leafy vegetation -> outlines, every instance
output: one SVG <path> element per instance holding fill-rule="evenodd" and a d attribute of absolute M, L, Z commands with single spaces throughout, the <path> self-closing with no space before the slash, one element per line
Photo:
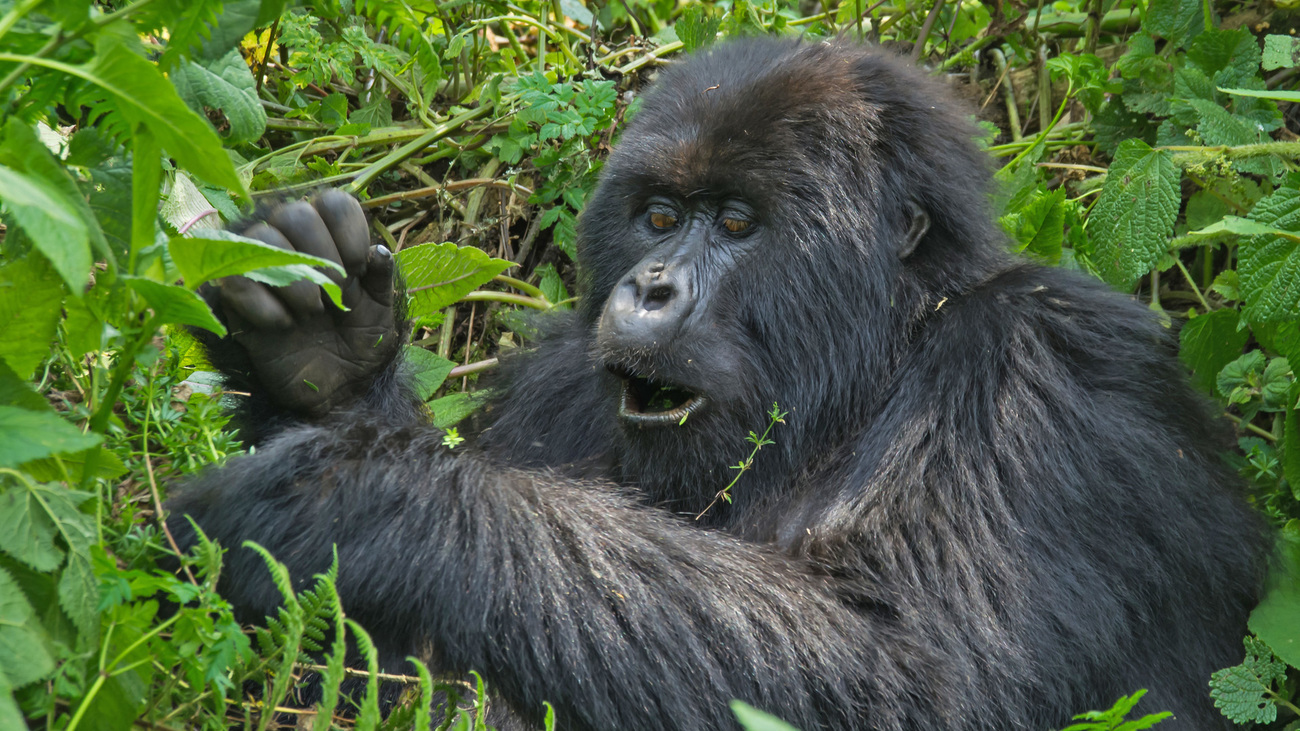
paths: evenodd
<path fill-rule="evenodd" d="M 298 593 L 282 565 L 265 557 L 286 604 L 261 630 L 242 629 L 215 588 L 223 554 L 210 542 L 181 557 L 159 518 L 167 483 L 242 449 L 225 427 L 220 391 L 185 328 L 224 331 L 197 290 L 206 281 L 240 273 L 276 285 L 307 277 L 339 295 L 319 269 L 330 263 L 218 231 L 258 200 L 333 184 L 358 194 L 372 214 L 375 234 L 396 252 L 411 295 L 412 337 L 408 354 L 438 425 L 452 426 L 483 401 L 473 382 L 501 350 L 523 346 L 536 332 L 524 312 L 570 307 L 576 218 L 616 134 L 657 65 L 725 38 L 754 34 L 859 37 L 907 52 L 973 100 L 1000 168 L 996 211 L 1014 249 L 1053 265 L 1084 270 L 1142 299 L 1180 335 L 1180 354 L 1196 385 L 1219 402 L 1239 433 L 1232 463 L 1249 483 L 1252 501 L 1280 533 L 1282 546 L 1266 598 L 1252 616 L 1244 663 L 1206 678 L 1215 701 L 1232 721 L 1295 728 L 1300 678 L 1300 391 L 1292 364 L 1300 362 L 1300 91 L 1300 21 L 1287 4 L 1150 0 L 790 2 L 339 0 L 290 5 L 281 0 L 0 0 L 0 728 L 90 729 L 227 727 L 483 728 L 486 699 L 481 680 L 380 676 L 365 630 L 342 615 L 329 572 Z M 1141 729 L 1161 721 L 1159 713 L 1128 721 L 1141 692 L 1078 718 L 1072 729 Z M 736 715 L 750 729 L 787 727 L 740 704 Z M 369 670 L 343 664 L 351 642 Z M 775 407 L 755 454 L 781 417 Z M 380 680 L 399 691 L 381 704 Z"/>

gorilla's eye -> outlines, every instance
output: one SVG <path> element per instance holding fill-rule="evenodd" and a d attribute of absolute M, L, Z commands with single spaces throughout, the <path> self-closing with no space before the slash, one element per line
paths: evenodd
<path fill-rule="evenodd" d="M 750 228 L 751 224 L 749 221 L 736 218 L 723 218 L 723 226 L 729 231 L 733 233 L 740 233 L 745 231 Z"/>
<path fill-rule="evenodd" d="M 650 215 L 650 221 L 653 226 L 658 229 L 665 230 L 671 228 L 676 224 L 677 220 L 673 215 L 661 212 L 652 212 Z"/>

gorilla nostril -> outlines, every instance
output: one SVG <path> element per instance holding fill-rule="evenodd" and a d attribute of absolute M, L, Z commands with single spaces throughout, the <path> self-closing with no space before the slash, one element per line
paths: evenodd
<path fill-rule="evenodd" d="M 666 286 L 655 286 L 648 291 L 643 304 L 644 309 L 648 311 L 653 311 L 661 309 L 667 305 L 674 295 L 674 291 L 672 287 Z"/>

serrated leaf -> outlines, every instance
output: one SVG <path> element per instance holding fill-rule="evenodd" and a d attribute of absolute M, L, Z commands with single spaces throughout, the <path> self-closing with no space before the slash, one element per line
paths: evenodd
<path fill-rule="evenodd" d="M 423 401 L 428 400 L 443 383 L 456 364 L 426 349 L 416 346 L 406 346 L 404 359 L 411 376 L 414 380 L 419 398 Z"/>
<path fill-rule="evenodd" d="M 1295 319 L 1300 312 L 1300 242 L 1294 233 L 1300 230 L 1300 189 L 1282 188 L 1257 203 L 1249 215 L 1250 220 L 1284 231 L 1287 235 L 1267 235 L 1251 236 L 1241 241 L 1239 248 L 1239 264 L 1240 286 L 1245 304 L 1243 314 L 1253 321 L 1265 322 Z"/>
<path fill-rule="evenodd" d="M 1089 236 L 1094 245 L 1092 262 L 1103 279 L 1119 288 L 1129 288 L 1135 280 L 1148 272 L 1166 252 L 1181 200 L 1179 185 L 1180 174 L 1168 152 L 1155 150 L 1140 140 L 1130 139 L 1120 143 L 1102 189 L 1101 195 L 1089 219 Z"/>
<path fill-rule="evenodd" d="M 1064 236 L 1065 204 L 1065 190 L 1059 189 L 1050 192 L 1036 191 L 1027 203 L 1019 210 L 1001 218 L 1000 223 L 1013 240 L 1013 249 L 1018 252 L 1030 254 L 1041 260 L 1054 264 L 1060 261 Z"/>
<path fill-rule="evenodd" d="M 1185 45 L 1186 41 L 1204 29 L 1202 0 L 1151 0 L 1142 26 L 1144 31 L 1164 38 L 1179 46 Z"/>
<path fill-rule="evenodd" d="M 1215 704 L 1224 715 L 1236 723 L 1245 723 L 1249 722 L 1266 724 L 1276 720 L 1277 712 L 1276 704 L 1266 696 L 1274 683 L 1285 679 L 1286 665 L 1274 658 L 1273 654 L 1263 642 L 1252 637 L 1246 637 L 1244 641 L 1246 649 L 1246 658 L 1242 664 L 1214 672 L 1210 679 L 1211 695 Z"/>
<path fill-rule="evenodd" d="M 29 490 L 12 488 L 0 495 L 0 549 L 13 558 L 41 572 L 52 571 L 63 563 L 64 553 L 55 543 L 57 533 L 54 524 Z"/>
<path fill-rule="evenodd" d="M 30 604 L 19 586 L 8 572 L 0 567 L 0 674 L 4 675 L 11 687 L 19 687 L 43 678 L 54 670 L 54 662 L 47 648 L 43 632 Z"/>
<path fill-rule="evenodd" d="M 132 126 L 142 124 L 149 128 L 163 148 L 189 171 L 212 184 L 231 189 L 247 197 L 246 188 L 222 146 L 220 139 L 208 123 L 185 105 L 172 85 L 154 64 L 135 54 L 111 33 L 99 34 L 94 58 L 86 65 L 75 67 L 59 65 L 58 69 L 85 79 L 113 96 L 117 109 Z"/>
<path fill-rule="evenodd" d="M 536 267 L 535 272 L 540 278 L 539 287 L 548 302 L 560 309 L 571 309 L 571 304 L 557 304 L 569 299 L 570 295 L 561 277 L 551 262 Z"/>
<path fill-rule="evenodd" d="M 215 316 L 206 302 L 194 292 L 183 287 L 165 284 L 147 279 L 132 277 L 124 277 L 128 286 L 142 296 L 148 305 L 163 324 L 176 324 L 196 326 L 210 331 L 223 338 L 226 334 L 226 329 Z"/>
<path fill-rule="evenodd" d="M 99 588 L 88 557 L 84 554 L 73 553 L 69 557 L 67 564 L 62 571 L 58 585 L 58 593 L 60 606 L 77 627 L 83 637 L 92 637 L 97 634 L 98 620 Z"/>
<path fill-rule="evenodd" d="M 28 727 L 13 695 L 13 688 L 5 674 L 0 672 L 0 728 L 9 729 L 16 731 L 29 731 Z"/>
<path fill-rule="evenodd" d="M 1249 330 L 1237 328 L 1239 317 L 1234 310 L 1219 310 L 1198 316 L 1185 323 L 1180 334 L 1179 358 L 1192 370 L 1192 381 L 1199 388 L 1210 395 L 1215 392 L 1218 374 L 1228 365 L 1239 358 L 1250 334 Z"/>
<path fill-rule="evenodd" d="M 681 16 L 674 27 L 679 40 L 683 43 L 685 52 L 690 53 L 698 49 L 712 44 L 716 39 L 718 30 L 721 25 L 721 16 L 712 14 L 709 8 L 701 3 L 690 3 L 684 8 Z"/>
<path fill-rule="evenodd" d="M 1300 102 L 1300 92 L 1295 91 L 1277 90 L 1258 90 L 1238 88 L 1219 88 L 1218 90 L 1225 93 L 1237 96 L 1244 96 L 1291 102 Z"/>
<path fill-rule="evenodd" d="M 25 380 L 31 376 L 34 370 L 49 354 L 59 317 L 64 293 L 63 284 L 48 262 L 42 257 L 30 254 L 20 259 L 0 264 L 0 324 L 0 356 L 12 370 Z"/>
<path fill-rule="evenodd" d="M 0 405 L 13 406 L 32 411 L 45 412 L 52 411 L 49 403 L 42 395 L 33 390 L 29 384 L 9 367 L 5 361 L 0 358 Z"/>
<path fill-rule="evenodd" d="M 54 414 L 30 411 L 9 406 L 0 406 L 0 467 L 14 467 L 24 462 L 62 452 L 75 452 L 95 446 L 102 439 L 98 435 L 84 434 L 70 423 Z"/>
<path fill-rule="evenodd" d="M 101 446 L 88 450 L 24 463 L 23 468 L 32 478 L 44 482 L 56 482 L 65 480 L 71 484 L 79 484 L 84 476 L 84 467 L 93 454 L 94 460 L 90 477 L 114 480 L 130 471 L 117 455 Z"/>
<path fill-rule="evenodd" d="M 187 287 L 193 290 L 206 281 L 239 274 L 246 274 L 254 270 L 295 265 L 332 269 L 341 275 L 346 273 L 340 265 L 328 260 L 306 254 L 281 249 L 253 239 L 222 231 L 204 231 L 202 235 L 191 238 L 177 237 L 169 241 L 168 250 Z M 303 275 L 289 281 L 307 277 Z"/>
<path fill-rule="evenodd" d="M 475 247 L 460 247 L 453 243 L 426 244 L 404 249 L 397 254 L 396 258 L 412 301 L 412 316 L 429 315 L 459 300 L 467 294 L 514 265 L 511 261 L 493 258 Z"/>
<path fill-rule="evenodd" d="M 256 85 L 247 63 L 236 49 L 232 49 L 221 58 L 201 65 L 185 59 L 169 76 L 183 100 L 198 113 L 204 113 L 204 107 L 216 110 L 225 115 L 230 127 L 228 139 L 233 142 L 250 142 L 260 138 L 266 128 L 267 116 L 256 94 Z"/>

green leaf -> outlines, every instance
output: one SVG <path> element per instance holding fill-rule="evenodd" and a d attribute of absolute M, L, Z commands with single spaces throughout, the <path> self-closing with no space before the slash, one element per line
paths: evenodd
<path fill-rule="evenodd" d="M 404 249 L 395 255 L 412 300 L 412 315 L 417 317 L 430 314 L 458 301 L 467 294 L 515 264 L 507 260 L 492 258 L 476 247 L 460 247 L 453 243 L 426 244 Z"/>
<path fill-rule="evenodd" d="M 1300 312 L 1300 238 L 1293 232 L 1300 231 L 1300 189 L 1282 188 L 1257 203 L 1249 216 L 1251 220 L 1281 231 L 1277 234 L 1252 236 L 1242 241 L 1239 248 L 1239 264 L 1240 286 L 1245 304 L 1243 314 L 1253 321 L 1265 322 L 1295 319 Z"/>
<path fill-rule="evenodd" d="M 416 346 L 406 346 L 404 359 L 411 375 L 414 379 L 419 398 L 423 401 L 428 401 L 443 383 L 456 364 L 451 361 L 423 348 Z"/>
<path fill-rule="evenodd" d="M 799 731 L 795 727 L 774 716 L 754 708 L 739 700 L 731 700 L 730 707 L 744 731 Z"/>
<path fill-rule="evenodd" d="M 73 291 L 79 292 L 88 279 L 91 262 L 88 230 L 71 205 L 39 180 L 0 165 L 0 197 L 13 222 L 27 234 L 35 246 L 56 268 Z"/>
<path fill-rule="evenodd" d="M 1291 487 L 1293 494 L 1300 496 L 1300 408 L 1294 403 L 1289 403 L 1284 415 L 1282 445 L 1283 475 Z M 1279 655 L 1300 668 L 1300 641 L 1293 637 L 1290 643 L 1282 643 L 1283 649 L 1279 650 Z M 1300 627 L 1300 580 L 1295 583 L 1296 590 L 1290 606 L 1296 616 L 1291 618 L 1294 627 Z M 1300 579 L 1300 570 L 1294 576 Z"/>
<path fill-rule="evenodd" d="M 1284 68 L 1291 68 L 1300 63 L 1300 39 L 1286 35 L 1266 35 L 1262 58 L 1262 66 L 1264 70 L 1274 70 Z"/>
<path fill-rule="evenodd" d="M 709 8 L 701 3 L 691 3 L 686 5 L 678 21 L 674 26 L 679 40 L 682 42 L 686 53 L 691 53 L 698 49 L 712 44 L 716 39 L 717 33 L 721 23 L 721 16 L 711 13 Z"/>
<path fill-rule="evenodd" d="M 459 392 L 448 395 L 430 402 L 429 406 L 433 413 L 433 424 L 438 428 L 444 429 L 453 426 L 471 414 L 490 399 L 492 395 L 491 391 L 486 389 L 471 393 Z"/>
<path fill-rule="evenodd" d="M 74 180 L 52 155 L 32 129 L 12 117 L 3 129 L 3 141 L 0 145 L 0 199 L 16 223 L 28 234 L 33 244 L 54 266 L 75 294 L 80 295 L 87 282 L 92 258 L 92 245 L 106 257 L 111 258 L 102 233 Z"/>
<path fill-rule="evenodd" d="M 84 434 L 70 423 L 54 414 L 29 411 L 9 406 L 0 406 L 0 467 L 13 467 L 30 460 L 42 458 L 55 453 L 80 451 L 97 445 L 102 437 L 92 434 Z"/>
<path fill-rule="evenodd" d="M 267 116 L 256 94 L 256 85 L 247 63 L 236 49 L 232 49 L 220 59 L 201 65 L 192 61 L 183 61 L 170 75 L 171 80 L 189 107 L 202 115 L 205 108 L 223 112 L 231 129 L 227 139 L 233 142 L 251 142 L 257 140 L 265 131 Z"/>
<path fill-rule="evenodd" d="M 4 673 L 0 673 L 0 728 L 9 729 L 16 731 L 30 731 L 26 723 L 16 701 L 13 696 L 13 689 L 8 679 Z"/>
<path fill-rule="evenodd" d="M 295 265 L 305 265 L 330 269 L 345 275 L 345 271 L 340 265 L 328 260 L 306 254 L 280 249 L 260 241 L 226 232 L 204 231 L 203 237 L 175 237 L 168 242 L 168 250 L 187 287 L 194 290 L 206 281 L 239 274 L 246 274 L 254 270 Z M 318 280 L 298 271 L 285 269 L 296 273 L 294 279 L 282 280 L 283 274 L 271 275 L 277 282 L 289 283 L 304 278 Z"/>
<path fill-rule="evenodd" d="M 1261 376 L 1266 365 L 1266 356 L 1260 350 L 1252 350 L 1230 361 L 1216 377 L 1216 386 L 1221 395 L 1227 398 L 1230 403 L 1247 403 L 1257 392 Z"/>
<path fill-rule="evenodd" d="M 1183 46 L 1191 37 L 1204 30 L 1203 11 L 1203 0 L 1151 0 L 1142 26 L 1144 31 L 1162 37 L 1178 46 Z"/>
<path fill-rule="evenodd" d="M 1247 636 L 1244 640 L 1247 656 L 1242 664 L 1214 672 L 1210 679 L 1211 695 L 1220 711 L 1235 723 L 1253 723 L 1268 724 L 1277 719 L 1277 705 L 1266 695 L 1272 691 L 1273 683 L 1285 680 L 1287 665 L 1275 659 L 1265 642 Z"/>
<path fill-rule="evenodd" d="M 1291 102 L 1300 102 L 1300 92 L 1296 91 L 1276 90 L 1258 90 L 1238 88 L 1218 88 L 1219 91 L 1236 96 L 1243 96 Z"/>
<path fill-rule="evenodd" d="M 1294 667 L 1300 668 L 1300 543 L 1282 537 L 1278 543 L 1278 549 L 1274 563 L 1271 567 L 1263 599 L 1249 617 L 1249 629 L 1271 648 L 1276 655 Z"/>
<path fill-rule="evenodd" d="M 1179 358 L 1192 370 L 1192 381 L 1201 390 L 1210 394 L 1215 394 L 1218 374 L 1228 365 L 1240 357 L 1250 334 L 1249 330 L 1238 329 L 1239 317 L 1235 311 L 1226 309 L 1199 315 L 1186 323 L 1180 333 Z"/>
<path fill-rule="evenodd" d="M 32 478 L 44 482 L 66 481 L 72 484 L 79 484 L 85 476 L 84 469 L 88 460 L 93 456 L 94 460 L 90 477 L 111 480 L 121 477 L 129 471 L 127 467 L 117 455 L 101 446 L 88 450 L 24 463 L 23 468 Z"/>
<path fill-rule="evenodd" d="M 76 626 L 83 637 L 92 637 L 97 634 L 99 619 L 97 608 L 99 603 L 99 587 L 87 554 L 74 552 L 69 556 L 67 565 L 62 571 L 58 585 L 59 604 Z"/>
<path fill-rule="evenodd" d="M 43 678 L 54 670 L 54 662 L 47 649 L 44 634 L 32 608 L 21 589 L 8 572 L 0 567 L 0 675 L 4 675 L 11 687 L 19 687 Z"/>
<path fill-rule="evenodd" d="M 57 532 L 54 524 L 36 498 L 34 493 L 26 489 L 11 488 L 0 495 L 0 549 L 13 558 L 41 572 L 52 571 L 63 563 L 64 553 L 55 543 Z"/>
<path fill-rule="evenodd" d="M 1089 235 L 1094 244 L 1092 263 L 1106 281 L 1119 288 L 1127 288 L 1154 266 L 1166 252 L 1181 202 L 1180 174 L 1168 152 L 1154 150 L 1141 140 L 1129 139 L 1119 144 L 1098 201 L 1089 219 Z"/>
<path fill-rule="evenodd" d="M 49 354 L 60 314 L 64 291 L 62 282 L 49 263 L 40 256 L 29 255 L 19 259 L 0 264 L 0 324 L 0 356 L 16 374 L 25 380 L 31 376 L 34 370 Z"/>
<path fill-rule="evenodd" d="M 148 279 L 133 277 L 124 277 L 128 286 L 142 296 L 163 324 L 179 324 L 196 326 L 210 331 L 221 337 L 226 336 L 226 329 L 215 316 L 206 302 L 193 291 L 180 286 L 165 284 Z"/>
<path fill-rule="evenodd" d="M 10 368 L 4 360 L 0 360 L 0 405 L 14 406 L 31 411 L 46 412 L 52 411 L 49 403 L 42 395 L 38 393 L 21 377 Z"/>
<path fill-rule="evenodd" d="M 1052 265 L 1060 261 L 1064 236 L 1065 210 L 1065 190 L 1058 189 L 1050 192 L 1037 190 L 1022 208 L 999 219 L 1001 225 L 1013 239 L 1013 250 L 1029 254 Z"/>
<path fill-rule="evenodd" d="M 115 98 L 117 109 L 132 126 L 142 124 L 149 128 L 163 148 L 190 172 L 213 184 L 234 190 L 247 197 L 247 190 L 222 146 L 220 139 L 208 122 L 187 107 L 172 85 L 154 64 L 135 54 L 113 35 L 105 33 L 98 37 L 94 59 L 84 66 L 73 67 L 37 59 L 38 63 L 78 76 L 104 89 Z"/>

